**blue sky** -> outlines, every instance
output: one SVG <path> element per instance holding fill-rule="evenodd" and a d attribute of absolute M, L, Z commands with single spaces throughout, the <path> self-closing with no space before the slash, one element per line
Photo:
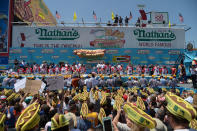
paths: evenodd
<path fill-rule="evenodd" d="M 77 22 L 81 22 L 82 18 L 83 18 L 85 22 L 95 22 L 92 15 L 93 10 L 94 10 L 97 16 L 97 18 L 101 19 L 102 22 L 106 22 L 111 19 L 111 12 L 113 11 L 114 13 L 119 15 L 123 17 L 128 16 L 130 11 L 132 12 L 133 18 L 130 22 L 131 23 L 135 23 L 140 14 L 139 14 L 137 5 L 142 4 L 146 5 L 145 10 L 147 12 L 152 11 L 169 12 L 169 17 L 171 24 L 181 24 L 179 21 L 179 17 L 178 14 L 180 13 L 182 14 L 184 18 L 184 22 L 183 24 L 185 24 L 189 27 L 191 27 L 191 30 L 187 31 L 186 34 L 186 42 L 190 42 L 194 43 L 197 49 L 197 0 L 68 0 L 44 0 L 46 4 L 51 11 L 54 15 L 56 10 L 58 11 L 61 17 L 62 18 L 58 21 L 73 22 L 73 18 L 74 12 L 75 11 L 77 15 Z"/>

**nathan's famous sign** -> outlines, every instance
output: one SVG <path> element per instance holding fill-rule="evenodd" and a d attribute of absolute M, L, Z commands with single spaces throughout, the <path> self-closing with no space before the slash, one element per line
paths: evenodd
<path fill-rule="evenodd" d="M 185 35 L 184 29 L 154 28 L 147 28 L 125 27 L 68 27 L 45 26 L 13 26 L 12 45 L 14 47 L 23 47 L 46 48 L 111 48 L 151 48 L 172 49 L 184 49 Z"/>
<path fill-rule="evenodd" d="M 176 35 L 170 30 L 169 30 L 166 32 L 151 31 L 149 32 L 145 30 L 141 29 L 137 29 L 133 31 L 135 36 L 137 36 L 137 40 L 140 41 L 165 41 L 167 42 L 172 41 L 176 39 Z"/>
<path fill-rule="evenodd" d="M 35 34 L 38 35 L 38 39 L 41 40 L 74 40 L 80 37 L 80 36 L 77 30 L 73 29 L 73 28 L 69 30 L 60 30 L 56 29 L 52 30 L 49 30 L 45 28 L 39 28 L 35 29 Z"/>

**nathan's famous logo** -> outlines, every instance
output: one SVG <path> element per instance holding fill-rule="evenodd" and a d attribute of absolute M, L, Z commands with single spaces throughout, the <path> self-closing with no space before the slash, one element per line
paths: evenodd
<path fill-rule="evenodd" d="M 106 54 L 117 54 L 118 52 L 118 50 L 114 50 L 108 49 L 110 50 L 106 50 Z"/>
<path fill-rule="evenodd" d="M 150 54 L 150 50 L 139 50 L 138 49 L 137 54 Z"/>
<path fill-rule="evenodd" d="M 51 56 L 52 59 L 58 59 L 60 57 L 58 56 Z"/>
<path fill-rule="evenodd" d="M 20 49 L 12 49 L 11 48 L 10 53 L 14 54 L 18 54 L 22 53 L 22 50 Z"/>
<path fill-rule="evenodd" d="M 28 53 L 35 53 L 36 51 L 32 49 L 28 50 Z"/>
<path fill-rule="evenodd" d="M 95 40 L 90 42 L 90 46 L 91 46 L 99 48 L 121 48 L 123 47 L 125 43 L 124 36 L 125 35 L 124 32 L 120 32 L 119 30 L 105 29 L 106 30 L 102 29 L 92 29 L 90 32 L 90 34 L 94 35 L 95 39 Z"/>
<path fill-rule="evenodd" d="M 52 49 L 42 49 L 41 53 L 46 54 L 50 54 L 54 53 L 54 50 Z"/>
<path fill-rule="evenodd" d="M 45 28 L 39 28 L 35 29 L 35 34 L 39 35 L 38 39 L 43 40 L 74 40 L 80 37 L 80 36 L 77 30 L 73 29 L 74 28 L 67 30 L 60 30 L 56 29 L 52 30 L 49 30 Z"/>
<path fill-rule="evenodd" d="M 169 50 L 168 53 L 170 55 L 179 55 L 181 52 L 178 50 Z"/>
<path fill-rule="evenodd" d="M 137 36 L 137 40 L 140 41 L 161 41 L 168 42 L 172 41 L 176 39 L 176 35 L 171 31 L 169 30 L 166 32 L 162 32 L 152 31 L 148 32 L 142 29 L 137 29 L 133 31 L 134 35 Z"/>
<path fill-rule="evenodd" d="M 28 56 L 20 56 L 20 59 L 24 59 L 29 57 Z"/>

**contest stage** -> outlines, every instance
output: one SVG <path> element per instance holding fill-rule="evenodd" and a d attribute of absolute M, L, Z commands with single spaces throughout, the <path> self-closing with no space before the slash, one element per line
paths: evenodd
<path fill-rule="evenodd" d="M 104 55 L 101 57 L 80 57 L 74 53 L 74 49 L 75 50 L 80 48 L 70 48 L 66 49 L 56 48 L 11 48 L 10 50 L 10 54 L 9 61 L 10 65 L 13 65 L 15 59 L 19 60 L 20 61 L 24 60 L 29 63 L 31 64 L 35 63 L 40 64 L 44 62 L 58 64 L 59 62 L 70 63 L 68 64 L 78 63 L 85 64 L 87 69 L 90 70 L 97 64 L 101 62 L 109 63 L 113 65 L 116 64 L 123 64 L 124 68 L 129 63 L 136 65 L 140 64 L 141 65 L 148 65 L 152 64 L 155 65 L 157 64 L 162 66 L 165 65 L 169 68 L 174 65 L 178 62 L 181 55 L 183 54 L 184 50 L 180 49 L 155 49 L 145 48 L 141 49 L 137 48 L 120 48 L 104 49 L 105 51 Z M 88 50 L 93 50 L 95 49 L 88 48 Z"/>

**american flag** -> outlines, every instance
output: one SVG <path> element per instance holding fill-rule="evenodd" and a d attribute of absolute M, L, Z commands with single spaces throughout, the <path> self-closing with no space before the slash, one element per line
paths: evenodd
<path fill-rule="evenodd" d="M 144 10 L 145 9 L 140 9 L 139 11 L 141 15 L 142 20 L 147 20 L 147 16 Z"/>
<path fill-rule="evenodd" d="M 56 18 L 59 19 L 60 19 L 60 16 L 58 12 L 56 10 Z"/>
<path fill-rule="evenodd" d="M 96 21 L 97 19 L 97 17 L 95 12 L 93 10 L 93 17 Z"/>
<path fill-rule="evenodd" d="M 181 13 L 179 13 L 179 19 L 182 24 L 184 21 L 184 19 Z"/>

